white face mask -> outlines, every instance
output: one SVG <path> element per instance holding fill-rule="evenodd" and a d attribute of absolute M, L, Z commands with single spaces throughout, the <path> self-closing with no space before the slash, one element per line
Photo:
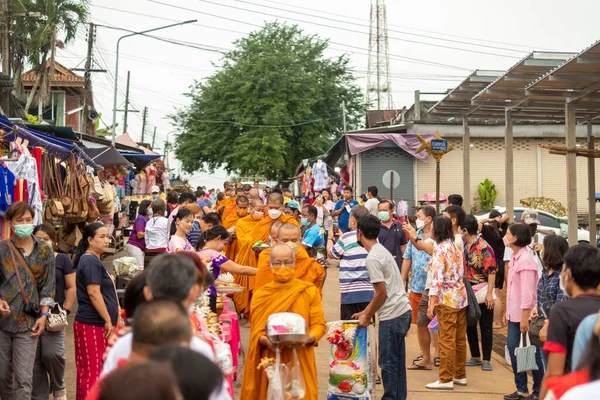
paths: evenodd
<path fill-rule="evenodd" d="M 418 230 L 423 229 L 425 225 L 425 222 L 423 220 L 417 219 L 416 222 L 416 226 Z"/>
<path fill-rule="evenodd" d="M 268 210 L 269 217 L 274 220 L 278 219 L 282 214 L 282 211 L 274 209 L 269 209 L 271 210 Z"/>

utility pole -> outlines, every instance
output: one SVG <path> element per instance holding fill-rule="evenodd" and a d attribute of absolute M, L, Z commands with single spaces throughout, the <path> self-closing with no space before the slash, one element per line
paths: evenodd
<path fill-rule="evenodd" d="M 166 162 L 166 169 L 169 170 L 169 157 L 168 155 L 170 147 L 170 142 L 169 144 L 168 138 L 167 140 L 164 147 L 164 155 Z"/>
<path fill-rule="evenodd" d="M 123 133 L 127 133 L 127 126 L 129 107 L 129 98 L 130 78 L 130 71 L 128 71 L 127 76 L 126 97 L 125 101 L 124 120 Z"/>
<path fill-rule="evenodd" d="M 141 137 L 141 142 L 144 143 L 145 131 L 147 118 L 147 114 L 148 108 L 146 107 L 144 107 L 143 117 L 143 121 Z"/>
<path fill-rule="evenodd" d="M 343 128 L 344 132 L 347 132 L 346 112 L 346 110 L 345 101 L 342 102 L 343 120 Z"/>
<path fill-rule="evenodd" d="M 91 72 L 93 51 L 93 47 L 95 32 L 95 28 L 94 24 L 90 22 L 89 27 L 87 56 L 84 75 L 85 83 L 84 92 L 85 90 L 83 106 L 82 115 L 80 127 L 82 133 L 87 133 L 88 119 L 89 109 L 87 109 L 91 107 L 93 97 L 92 93 L 91 80 Z"/>
<path fill-rule="evenodd" d="M 154 151 L 155 142 L 156 134 L 156 127 L 154 127 L 154 131 L 152 141 L 152 150 Z"/>
<path fill-rule="evenodd" d="M 9 4 L 9 0 L 0 0 L 0 5 L 2 14 L 1 27 L 1 37 L 2 55 L 1 53 L 2 61 L 2 73 L 5 75 L 10 77 L 10 39 L 9 41 L 10 33 L 10 23 Z"/>

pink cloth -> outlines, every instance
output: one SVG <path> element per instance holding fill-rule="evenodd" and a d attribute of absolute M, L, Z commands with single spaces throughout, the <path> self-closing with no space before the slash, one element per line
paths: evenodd
<path fill-rule="evenodd" d="M 238 317 L 236 313 L 231 311 L 223 312 L 219 318 L 222 321 L 228 321 L 231 325 L 230 332 L 229 330 L 230 336 L 228 342 L 231 348 L 233 361 L 233 364 L 236 370 L 233 375 L 233 379 L 237 381 L 238 358 L 240 351 L 240 333 L 239 322 Z"/>
<path fill-rule="evenodd" d="M 423 151 L 417 154 L 415 151 L 421 144 L 415 134 L 376 134 L 347 134 L 346 138 L 351 155 L 354 155 L 365 151 L 375 147 L 387 139 L 393 142 L 399 147 L 419 160 L 424 161 L 428 158 L 427 152 Z M 420 136 L 425 140 L 429 140 L 435 136 L 432 134 L 424 134 Z"/>
<path fill-rule="evenodd" d="M 527 309 L 532 310 L 537 303 L 537 284 L 538 276 L 537 274 L 538 268 L 537 264 L 525 246 L 520 249 L 517 253 L 513 255 L 510 261 L 507 283 L 506 312 L 507 321 L 520 323 L 522 315 L 522 310 Z"/>

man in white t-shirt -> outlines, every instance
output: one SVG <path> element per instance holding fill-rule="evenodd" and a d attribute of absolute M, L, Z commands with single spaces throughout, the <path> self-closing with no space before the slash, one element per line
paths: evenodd
<path fill-rule="evenodd" d="M 371 214 L 358 219 L 357 239 L 359 244 L 367 250 L 366 266 L 374 289 L 374 297 L 364 311 L 353 315 L 353 318 L 358 319 L 361 326 L 368 326 L 377 312 L 379 323 L 379 349 L 378 356 L 384 390 L 383 399 L 407 399 L 406 359 L 405 338 L 411 323 L 411 309 L 398 266 L 390 252 L 377 241 L 381 225 L 379 219 Z"/>
<path fill-rule="evenodd" d="M 179 302 L 185 310 L 192 311 L 194 305 L 200 296 L 211 283 L 205 279 L 201 288 L 198 282 L 198 273 L 194 262 L 184 255 L 170 254 L 165 254 L 154 258 L 147 268 L 147 285 L 144 289 L 144 295 L 147 301 L 166 299 Z M 130 333 L 120 338 L 109 352 L 104 364 L 102 375 L 110 372 L 118 366 L 119 360 L 129 358 L 132 348 L 133 335 Z M 190 348 L 213 360 L 215 359 L 214 353 L 210 345 L 194 336 L 190 344 Z M 208 273 L 205 277 L 212 277 Z"/>
<path fill-rule="evenodd" d="M 365 202 L 364 206 L 368 209 L 371 214 L 371 215 L 376 216 L 378 215 L 378 209 L 379 201 L 377 197 L 378 193 L 378 190 L 376 186 L 370 186 L 367 190 L 367 196 L 368 200 Z"/>

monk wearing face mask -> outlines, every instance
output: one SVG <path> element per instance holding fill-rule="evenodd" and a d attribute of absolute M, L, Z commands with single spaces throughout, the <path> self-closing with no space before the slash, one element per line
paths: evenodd
<path fill-rule="evenodd" d="M 259 200 L 252 200 L 248 209 L 248 215 L 242 218 L 237 221 L 235 230 L 236 236 L 236 257 L 231 259 L 241 265 L 255 266 L 249 264 L 250 256 L 255 257 L 252 247 L 253 242 L 251 242 L 254 227 L 264 218 L 264 204 Z M 245 315 L 249 315 L 250 297 L 250 291 L 254 284 L 254 278 L 246 275 L 234 275 L 236 284 L 243 286 L 245 290 L 233 296 L 237 311 Z"/>
<path fill-rule="evenodd" d="M 227 229 L 230 235 L 230 240 L 224 250 L 226 256 L 231 260 L 235 260 L 237 249 L 236 226 L 238 221 L 248 215 L 249 203 L 248 198 L 241 196 L 236 198 L 233 210 L 229 210 L 230 206 L 228 206 L 223 214 L 222 225 L 225 229 Z"/>
<path fill-rule="evenodd" d="M 289 246 L 279 244 L 272 248 L 270 255 L 270 265 L 274 280 L 256 291 L 251 303 L 252 325 L 244 375 L 242 385 L 241 400 L 267 399 L 268 378 L 263 370 L 257 368 L 263 357 L 275 358 L 275 346 L 266 335 L 266 324 L 270 314 L 286 312 L 298 314 L 305 319 L 307 336 L 304 343 L 296 349 L 302 373 L 305 383 L 306 393 L 304 399 L 309 400 L 318 400 L 318 386 L 314 348 L 321 337 L 325 334 L 326 326 L 320 295 L 317 289 L 313 284 L 294 278 L 295 260 L 294 252 Z M 281 360 L 282 364 L 290 362 L 293 356 L 291 349 L 285 347 L 281 348 Z"/>
<path fill-rule="evenodd" d="M 277 244 L 286 245 L 294 251 L 295 255 L 295 265 L 294 274 L 295 278 L 314 284 L 321 294 L 323 282 L 325 278 L 325 272 L 323 266 L 313 258 L 309 256 L 305 248 L 301 244 L 301 233 L 299 228 L 291 224 L 283 224 L 279 229 L 277 236 Z M 262 252 L 259 260 L 259 264 L 254 287 L 255 291 L 274 280 L 274 271 L 265 264 L 266 258 L 262 258 Z"/>

